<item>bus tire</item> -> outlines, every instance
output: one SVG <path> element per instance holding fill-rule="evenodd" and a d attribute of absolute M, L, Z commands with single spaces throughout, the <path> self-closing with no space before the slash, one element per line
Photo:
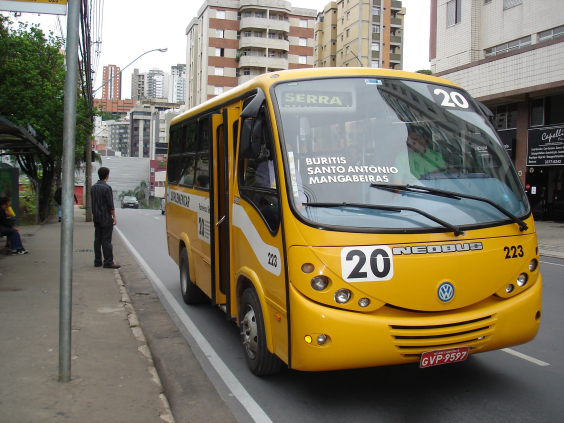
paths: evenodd
<path fill-rule="evenodd" d="M 258 376 L 273 374 L 280 370 L 282 362 L 276 355 L 269 352 L 267 348 L 265 326 L 262 310 L 258 296 L 254 288 L 247 288 L 244 292 L 241 298 L 239 313 L 240 329 L 241 340 L 247 365 L 252 373 Z"/>
<path fill-rule="evenodd" d="M 193 283 L 190 279 L 190 275 L 189 268 L 187 251 L 185 247 L 181 251 L 180 266 L 180 283 L 182 296 L 185 303 L 189 305 L 199 304 L 205 301 L 205 295 L 198 286 Z"/>

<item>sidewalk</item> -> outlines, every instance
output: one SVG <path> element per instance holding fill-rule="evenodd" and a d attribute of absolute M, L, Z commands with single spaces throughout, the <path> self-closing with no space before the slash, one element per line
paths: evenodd
<path fill-rule="evenodd" d="M 542 221 L 536 221 L 535 224 L 536 229 L 540 255 L 564 259 L 564 222 Z"/>
<path fill-rule="evenodd" d="M 148 422 L 173 422 L 142 333 L 138 327 L 135 335 L 130 327 L 127 309 L 132 307 L 123 302 L 128 296 L 121 293 L 118 284 L 121 279 L 117 271 L 93 267 L 93 224 L 84 222 L 84 211 L 75 207 L 73 256 L 74 254 L 71 366 L 72 382 L 63 384 L 58 382 L 58 330 L 59 326 L 60 224 L 53 218 L 42 226 L 21 227 L 22 241 L 29 254 L 21 256 L 0 256 L 0 422 Z"/>

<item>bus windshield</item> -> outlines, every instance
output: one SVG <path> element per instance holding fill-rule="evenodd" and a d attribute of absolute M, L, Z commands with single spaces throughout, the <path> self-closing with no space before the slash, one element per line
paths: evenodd
<path fill-rule="evenodd" d="M 499 208 L 515 216 L 525 216 L 530 210 L 523 189 L 508 156 L 494 131 L 488 124 L 466 92 L 454 87 L 414 81 L 388 78 L 347 77 L 285 82 L 275 86 L 273 99 L 279 115 L 278 129 L 285 151 L 285 172 L 295 208 L 306 220 L 319 225 L 359 228 L 366 230 L 391 229 L 422 229 L 442 227 L 436 219 L 452 225 L 482 225 L 507 219 L 507 213 L 502 213 Z M 499 207 L 478 199 L 428 194 L 431 189 L 489 199 Z M 430 190 L 385 189 L 387 185 L 424 187 Z M 369 205 L 390 207 L 364 207 Z"/>

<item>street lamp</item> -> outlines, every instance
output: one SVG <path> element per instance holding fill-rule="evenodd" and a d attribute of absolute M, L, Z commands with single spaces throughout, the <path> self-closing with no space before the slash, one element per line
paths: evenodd
<path fill-rule="evenodd" d="M 158 51 L 162 53 L 166 52 L 169 48 L 164 48 L 160 49 L 153 49 L 146 52 L 142 54 L 136 58 L 131 62 L 123 68 L 111 78 L 106 81 L 102 85 L 92 92 L 92 96 L 100 89 L 103 87 L 114 78 L 121 74 L 124 70 L 140 58 L 145 55 L 151 52 Z"/>
<path fill-rule="evenodd" d="M 88 136 L 86 140 L 85 153 L 86 153 L 85 174 L 85 185 L 86 191 L 85 195 L 86 201 L 86 217 L 85 222 L 92 222 L 92 207 L 90 195 L 92 182 L 91 179 L 92 168 L 91 163 L 91 150 L 92 152 L 91 136 Z M 94 98 L 94 94 L 117 76 L 121 74 L 124 70 L 140 58 L 145 55 L 151 52 L 158 51 L 162 53 L 166 52 L 169 49 L 165 48 L 161 48 L 157 49 L 154 49 L 147 51 L 140 55 L 127 65 L 123 68 L 111 78 L 110 78 L 99 87 L 91 93 Z"/>

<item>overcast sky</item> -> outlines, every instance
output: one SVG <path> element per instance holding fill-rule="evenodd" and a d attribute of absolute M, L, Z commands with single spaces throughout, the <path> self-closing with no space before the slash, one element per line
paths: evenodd
<path fill-rule="evenodd" d="M 94 83 L 94 90 L 102 84 L 102 69 L 104 65 L 113 64 L 123 68 L 141 54 L 149 50 L 159 48 L 169 48 L 166 53 L 154 52 L 147 54 L 124 70 L 122 78 L 122 99 L 131 98 L 131 74 L 134 68 L 138 68 L 143 73 L 152 68 L 158 68 L 170 73 L 172 65 L 186 63 L 186 39 L 185 30 L 191 20 L 197 13 L 204 0 L 162 0 L 158 2 L 151 0 L 98 0 L 92 4 L 103 4 L 101 39 L 101 50 L 96 81 Z M 406 10 L 404 37 L 404 70 L 413 71 L 430 68 L 428 57 L 429 45 L 429 28 L 430 0 L 401 0 Z M 39 23 L 44 30 L 54 30 L 57 35 L 61 35 L 57 25 L 57 18 L 53 15 L 38 15 L 23 13 L 17 20 Z M 292 5 L 319 11 L 330 1 L 326 0 L 295 0 Z M 66 18 L 60 17 L 63 33 L 66 34 Z M 95 96 L 100 97 L 102 89 Z"/>

